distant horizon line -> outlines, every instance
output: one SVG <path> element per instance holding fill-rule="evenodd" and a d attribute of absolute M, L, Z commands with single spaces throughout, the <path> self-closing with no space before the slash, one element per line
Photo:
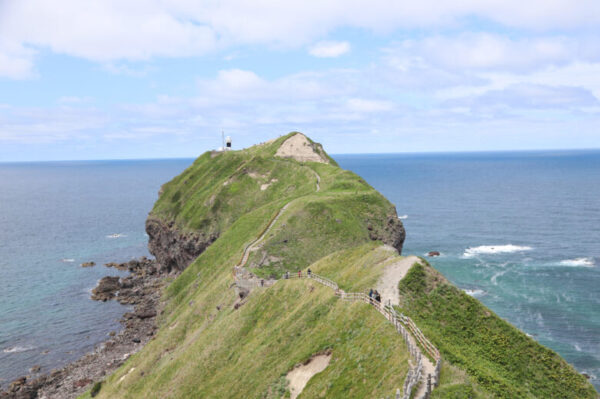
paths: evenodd
<path fill-rule="evenodd" d="M 521 153 L 565 152 L 596 152 L 600 151 L 600 147 L 596 148 L 575 148 L 571 149 L 567 148 L 531 149 L 495 150 L 468 150 L 446 151 L 423 151 L 401 152 L 364 152 L 332 153 L 328 155 L 333 157 L 337 156 L 368 155 L 428 155 L 435 154 L 439 155 L 466 154 Z M 204 152 L 196 156 L 167 157 L 131 158 L 109 158 L 87 159 L 58 159 L 36 160 L 0 161 L 0 165 L 4 164 L 37 163 L 88 162 L 128 161 L 139 161 L 182 160 L 195 159 L 204 154 Z M 239 151 L 250 147 L 246 147 L 235 151 Z M 215 150 L 206 150 L 206 152 Z"/>

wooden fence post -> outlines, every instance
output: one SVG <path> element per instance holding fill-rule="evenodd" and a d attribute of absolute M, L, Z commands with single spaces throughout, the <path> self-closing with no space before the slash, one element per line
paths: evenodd
<path fill-rule="evenodd" d="M 431 381 L 431 374 L 428 374 L 427 379 L 427 398 L 429 398 L 429 396 L 431 393 L 432 388 Z"/>

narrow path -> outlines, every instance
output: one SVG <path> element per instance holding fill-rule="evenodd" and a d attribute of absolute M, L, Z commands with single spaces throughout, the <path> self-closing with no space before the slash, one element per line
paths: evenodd
<path fill-rule="evenodd" d="M 313 169 L 313 173 L 315 174 L 317 180 L 316 187 L 316 192 L 319 192 L 320 190 L 320 183 L 321 179 L 319 174 L 315 171 Z"/>
<path fill-rule="evenodd" d="M 385 267 L 383 274 L 377 283 L 376 288 L 380 293 L 384 304 L 399 305 L 399 294 L 398 285 L 400 281 L 406 274 L 413 264 L 419 260 L 416 256 L 409 256 L 403 258 L 392 264 Z"/>
<path fill-rule="evenodd" d="M 285 211 L 292 201 L 290 201 L 283 206 L 272 220 L 260 237 L 259 237 L 249 245 L 245 249 L 242 257 L 240 263 L 235 267 L 239 268 L 243 268 L 246 264 L 249 258 L 250 253 L 261 243 L 271 229 L 275 224 L 280 217 L 283 212 Z M 320 183 L 321 179 L 319 174 L 311 168 L 317 180 L 316 185 L 316 192 L 320 192 Z"/>
<path fill-rule="evenodd" d="M 244 267 L 248 260 L 251 251 L 253 251 L 264 239 L 268 233 L 278 220 L 283 212 L 287 209 L 291 202 L 291 201 L 283 206 L 272 220 L 263 233 L 254 241 L 249 245 L 248 245 L 244 251 L 242 258 L 240 262 L 236 267 L 240 268 Z"/>
<path fill-rule="evenodd" d="M 376 300 L 365 293 L 361 292 L 357 293 L 347 293 L 340 289 L 336 282 L 313 273 L 309 275 L 304 272 L 299 275 L 293 274 L 289 278 L 309 278 L 329 287 L 335 290 L 335 294 L 343 300 L 350 301 L 361 301 L 369 304 L 376 308 L 388 321 L 394 325 L 398 333 L 402 335 L 408 347 L 409 352 L 414 361 L 404 383 L 404 392 L 403 399 L 413 398 L 420 399 L 424 399 L 429 398 L 432 389 L 436 386 L 439 381 L 439 374 L 441 370 L 441 357 L 438 350 L 423 334 L 413 321 L 407 316 L 398 313 L 394 308 Z M 429 360 L 423 353 L 421 346 L 431 356 L 436 360 L 436 364 Z M 427 387 L 428 376 L 431 376 L 431 387 Z M 412 395 L 413 388 L 419 383 L 418 387 L 414 395 Z"/>
<path fill-rule="evenodd" d="M 343 299 L 354 301 L 358 300 L 366 302 L 372 305 L 392 323 L 403 337 L 416 364 L 412 365 L 405 381 L 403 398 L 410 398 L 415 383 L 420 382 L 417 392 L 413 397 L 419 399 L 424 399 L 429 397 L 427 382 L 427 375 L 432 376 L 432 384 L 438 384 L 441 358 L 438 351 L 425 337 L 411 319 L 404 315 L 400 315 L 390 306 L 384 304 L 399 305 L 398 283 L 406 274 L 410 268 L 419 259 L 414 256 L 409 256 L 385 268 L 384 273 L 377 284 L 376 288 L 382 294 L 382 302 L 377 302 L 364 293 L 346 293 L 338 287 L 337 283 L 321 276 L 315 274 L 307 275 L 302 273 L 290 275 L 286 278 L 310 278 L 335 290 L 336 295 Z M 239 286 L 248 285 L 271 285 L 279 280 L 271 280 L 267 282 L 254 276 L 250 279 L 239 279 L 236 272 L 243 270 L 249 258 L 250 253 L 256 249 L 291 203 L 293 200 L 284 205 L 270 222 L 261 235 L 245 248 L 239 264 L 235 266 L 233 272 L 236 282 Z M 435 365 L 424 355 L 416 343 L 417 341 L 431 353 L 432 351 L 436 354 L 437 364 Z M 316 176 L 316 192 L 320 192 L 320 175 L 315 171 L 311 169 Z"/>
<path fill-rule="evenodd" d="M 377 291 L 381 294 L 382 302 L 387 305 L 399 305 L 399 294 L 398 285 L 400 281 L 407 273 L 414 263 L 419 261 L 418 257 L 414 256 L 408 256 L 390 265 L 386 266 L 383 273 L 376 286 Z M 427 374 L 435 376 L 435 365 L 426 356 L 422 356 L 422 363 L 423 368 L 421 382 L 415 398 L 420 398 L 425 394 L 427 387 Z"/>

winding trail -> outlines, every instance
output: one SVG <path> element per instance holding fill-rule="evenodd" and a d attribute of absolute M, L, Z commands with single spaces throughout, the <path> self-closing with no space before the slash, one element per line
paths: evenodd
<path fill-rule="evenodd" d="M 277 213 L 266 228 L 262 234 L 245 248 L 244 252 L 239 264 L 235 268 L 243 268 L 246 264 L 249 258 L 250 253 L 255 250 L 258 246 L 264 239 L 269 232 L 278 220 L 284 211 L 286 210 L 293 200 L 284 205 Z M 321 178 L 319 174 L 311 168 L 317 180 L 316 183 L 316 192 L 320 192 L 320 186 Z"/>
<path fill-rule="evenodd" d="M 399 295 L 398 284 L 400 281 L 406 274 L 414 263 L 420 260 L 415 256 L 407 256 L 390 265 L 386 266 L 382 275 L 377 283 L 376 288 L 381 295 L 383 304 L 399 305 Z"/>
<path fill-rule="evenodd" d="M 317 180 L 316 185 L 316 192 L 319 192 L 320 190 L 320 184 L 321 180 L 320 176 L 317 172 L 313 170 L 313 172 L 315 175 Z"/>
<path fill-rule="evenodd" d="M 417 382 L 417 391 L 412 397 L 419 399 L 429 398 L 433 386 L 428 387 L 427 376 L 433 377 L 431 381 L 433 385 L 438 385 L 441 366 L 441 358 L 437 349 L 429 342 L 410 318 L 396 312 L 391 305 L 399 305 L 399 298 L 398 283 L 406 274 L 412 265 L 419 260 L 416 256 L 408 256 L 386 267 L 376 287 L 382 296 L 382 303 L 377 302 L 365 293 L 346 293 L 338 287 L 337 283 L 326 278 L 313 273 L 309 275 L 302 273 L 290 275 L 286 278 L 310 278 L 335 290 L 336 295 L 342 299 L 354 301 L 358 300 L 366 302 L 372 305 L 392 323 L 405 340 L 409 350 L 415 361 L 408 373 L 404 385 L 404 393 L 403 398 L 409 398 Z M 243 272 L 251 252 L 256 250 L 294 199 L 280 208 L 259 237 L 246 246 L 240 261 L 233 269 L 233 273 L 236 284 L 241 287 L 269 286 L 280 280 L 268 280 L 260 279 L 250 273 L 250 278 L 240 278 L 237 272 Z M 437 361 L 435 365 L 428 357 L 424 356 L 417 342 Z M 321 179 L 319 174 L 311 168 L 316 178 L 316 192 L 319 192 Z M 399 391 L 395 397 L 400 398 Z"/>
<path fill-rule="evenodd" d="M 275 224 L 283 213 L 291 203 L 292 201 L 287 203 L 280 209 L 264 231 L 260 236 L 246 247 L 240 262 L 236 267 L 239 268 L 243 268 L 246 264 L 248 260 L 251 251 L 255 250 L 257 247 L 264 239 L 271 229 Z"/>

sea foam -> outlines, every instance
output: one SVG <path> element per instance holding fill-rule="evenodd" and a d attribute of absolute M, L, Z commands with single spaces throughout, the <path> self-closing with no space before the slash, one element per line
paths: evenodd
<path fill-rule="evenodd" d="M 531 250 L 534 248 L 527 246 L 521 246 L 508 244 L 506 245 L 486 245 L 475 247 L 470 247 L 465 250 L 463 254 L 463 258 L 471 258 L 480 255 L 495 254 L 512 253 Z"/>
<path fill-rule="evenodd" d="M 114 233 L 116 234 L 111 234 L 106 236 L 106 238 L 117 238 L 126 237 L 126 235 L 121 233 Z"/>
<path fill-rule="evenodd" d="M 580 257 L 582 258 L 569 259 L 559 262 L 559 265 L 563 266 L 576 267 L 592 267 L 596 264 L 595 263 L 593 259 L 588 257 Z"/>
<path fill-rule="evenodd" d="M 35 349 L 35 347 L 33 346 L 15 346 L 13 347 L 8 347 L 3 350 L 4 353 L 16 353 L 28 351 Z"/>
<path fill-rule="evenodd" d="M 408 218 L 408 215 L 400 215 L 402 216 L 398 216 L 398 220 L 399 219 L 403 220 Z"/>
<path fill-rule="evenodd" d="M 485 294 L 485 291 L 484 291 L 480 289 L 464 289 L 463 291 L 468 295 L 473 297 L 477 297 L 481 296 Z"/>

